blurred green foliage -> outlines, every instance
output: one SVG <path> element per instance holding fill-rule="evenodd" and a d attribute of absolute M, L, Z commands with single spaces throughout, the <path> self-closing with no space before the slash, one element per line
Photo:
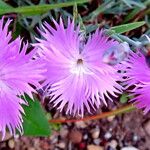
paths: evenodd
<path fill-rule="evenodd" d="M 21 27 L 28 31 L 28 33 L 32 42 L 35 42 L 34 36 L 38 36 L 36 29 L 36 27 L 41 25 L 44 19 L 45 20 L 50 21 L 49 17 L 50 18 L 54 18 L 58 21 L 60 16 L 63 18 L 64 22 L 67 22 L 67 17 L 73 18 L 73 10 L 73 5 L 75 9 L 75 6 L 79 9 L 77 18 L 77 23 L 83 24 L 82 25 L 82 29 L 86 30 L 86 33 L 90 33 L 94 30 L 99 26 L 105 27 L 108 28 L 112 26 L 113 24 L 118 25 L 124 23 L 122 22 L 126 23 L 133 22 L 135 18 L 136 21 L 142 20 L 146 21 L 147 26 L 150 27 L 150 20 L 149 16 L 150 0 L 95 0 L 91 1 L 85 0 L 7 0 L 6 2 L 2 0 L 0 0 L 0 13 L 1 15 L 6 14 L 6 12 L 9 17 L 13 16 L 12 17 L 16 16 L 15 19 L 17 23 L 14 24 L 14 28 L 16 29 Z M 111 21 L 112 19 L 112 23 L 108 21 L 107 22 L 107 18 Z"/>

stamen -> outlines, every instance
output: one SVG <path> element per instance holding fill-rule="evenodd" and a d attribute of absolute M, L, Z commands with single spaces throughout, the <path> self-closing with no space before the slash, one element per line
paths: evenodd
<path fill-rule="evenodd" d="M 79 65 L 83 64 L 83 60 L 82 59 L 78 59 L 77 61 L 77 65 Z"/>

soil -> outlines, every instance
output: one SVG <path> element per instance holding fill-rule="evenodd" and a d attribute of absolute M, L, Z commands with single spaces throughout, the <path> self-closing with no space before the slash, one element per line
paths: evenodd
<path fill-rule="evenodd" d="M 53 131 L 51 136 L 45 138 L 43 137 L 23 137 L 25 136 L 10 139 L 0 143 L 0 150 L 150 150 L 150 114 L 143 115 L 142 111 L 138 110 L 132 112 L 116 116 L 109 117 L 105 119 L 90 121 L 84 122 L 68 123 L 62 124 L 61 128 Z"/>

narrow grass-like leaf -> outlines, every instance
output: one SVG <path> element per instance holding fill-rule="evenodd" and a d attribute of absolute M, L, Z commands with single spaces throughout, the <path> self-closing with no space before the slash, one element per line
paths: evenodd
<path fill-rule="evenodd" d="M 135 7 L 125 18 L 123 22 L 125 23 L 134 18 L 140 11 L 144 10 L 144 8 L 139 9 L 141 8 L 138 7 Z M 150 4 L 150 0 L 146 0 L 143 4 L 146 6 L 144 7 L 148 7 Z"/>
<path fill-rule="evenodd" d="M 0 0 L 0 12 L 2 12 L 7 13 L 7 11 L 12 9 L 14 7 L 12 7 L 6 3 L 4 1 Z M 0 14 L 1 14 L 2 13 L 0 13 Z"/>
<path fill-rule="evenodd" d="M 123 22 L 124 23 L 125 23 L 134 18 L 135 15 L 139 13 L 139 11 L 143 10 L 137 7 L 129 13 L 125 18 Z"/>
<path fill-rule="evenodd" d="M 121 34 L 129 31 L 135 29 L 144 25 L 145 23 L 145 21 L 139 21 L 141 22 L 137 22 L 126 24 L 121 25 L 112 27 L 110 29 L 114 31 L 119 34 Z"/>
<path fill-rule="evenodd" d="M 89 15 L 84 17 L 84 20 L 88 20 L 91 19 L 92 20 L 100 14 L 106 10 L 112 7 L 115 3 L 112 1 L 110 0 L 106 2 L 101 5 L 99 5 L 99 7 L 95 10 L 89 14 Z"/>
<path fill-rule="evenodd" d="M 128 6 L 132 8 L 134 6 L 138 6 L 136 7 L 143 8 L 144 10 L 145 6 L 144 3 L 137 1 L 137 2 L 133 0 L 123 0 L 124 3 Z"/>
<path fill-rule="evenodd" d="M 73 0 L 75 1 L 70 1 L 61 3 L 51 4 L 33 5 L 29 6 L 25 6 L 14 8 L 8 9 L 6 8 L 0 9 L 0 14 L 11 13 L 17 13 L 25 15 L 35 15 L 42 14 L 48 11 L 53 9 L 67 7 L 72 6 L 76 3 L 77 4 L 81 4 L 89 1 L 87 0 Z"/>

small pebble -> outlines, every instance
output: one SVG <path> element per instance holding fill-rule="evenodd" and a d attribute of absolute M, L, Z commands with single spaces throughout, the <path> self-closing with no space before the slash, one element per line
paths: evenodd
<path fill-rule="evenodd" d="M 42 144 L 42 147 L 44 150 L 48 150 L 49 148 L 49 143 L 45 142 Z"/>
<path fill-rule="evenodd" d="M 108 140 L 109 139 L 113 136 L 112 135 L 110 132 L 106 132 L 104 136 L 106 140 L 107 139 Z"/>
<path fill-rule="evenodd" d="M 37 150 L 33 147 L 31 147 L 27 150 Z"/>
<path fill-rule="evenodd" d="M 61 128 L 60 132 L 60 136 L 63 138 L 66 138 L 68 134 L 69 130 L 68 132 L 68 129 Z"/>
<path fill-rule="evenodd" d="M 88 134 L 85 134 L 83 137 L 84 140 L 87 140 L 88 138 Z"/>
<path fill-rule="evenodd" d="M 20 135 L 18 134 L 17 133 L 14 137 L 16 138 L 14 139 L 19 139 Z"/>
<path fill-rule="evenodd" d="M 54 131 L 52 135 L 50 137 L 51 142 L 54 144 L 58 142 L 58 133 Z"/>
<path fill-rule="evenodd" d="M 13 139 L 11 140 L 9 140 L 8 144 L 11 149 L 13 149 L 15 147 L 15 143 Z"/>
<path fill-rule="evenodd" d="M 128 147 L 124 147 L 120 149 L 122 150 L 140 150 L 134 147 L 130 146 Z"/>
<path fill-rule="evenodd" d="M 57 144 L 57 148 L 58 147 L 62 149 L 65 149 L 66 148 L 66 144 L 63 142 L 59 142 L 61 143 Z"/>
<path fill-rule="evenodd" d="M 115 116 L 110 116 L 106 119 L 110 122 L 112 122 L 114 120 Z"/>
<path fill-rule="evenodd" d="M 101 141 L 99 138 L 98 139 L 94 139 L 93 142 L 94 144 L 99 145 Z"/>
<path fill-rule="evenodd" d="M 82 140 L 82 132 L 78 130 L 72 130 L 69 135 L 70 142 L 71 141 L 74 143 L 80 143 Z"/>
<path fill-rule="evenodd" d="M 92 131 L 92 138 L 95 139 L 99 137 L 100 133 L 100 129 L 98 128 L 93 130 Z"/>
<path fill-rule="evenodd" d="M 77 122 L 75 124 L 77 128 L 86 128 L 87 126 L 85 122 L 81 121 Z"/>
<path fill-rule="evenodd" d="M 114 149 L 116 149 L 116 148 L 118 144 L 116 140 L 110 140 L 112 141 L 108 144 Z"/>
<path fill-rule="evenodd" d="M 107 150 L 117 150 L 115 149 L 110 146 L 109 147 L 108 145 Z"/>
<path fill-rule="evenodd" d="M 139 137 L 136 135 L 133 136 L 133 141 L 136 142 L 139 140 Z"/>
<path fill-rule="evenodd" d="M 103 147 L 95 145 L 88 145 L 87 148 L 87 150 L 104 150 Z"/>

